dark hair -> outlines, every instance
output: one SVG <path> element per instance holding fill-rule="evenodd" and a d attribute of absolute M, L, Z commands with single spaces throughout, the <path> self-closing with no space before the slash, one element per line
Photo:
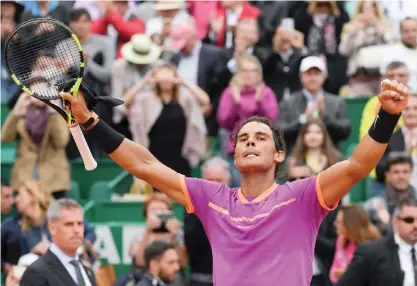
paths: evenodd
<path fill-rule="evenodd" d="M 385 171 L 388 171 L 391 167 L 392 165 L 401 164 L 409 164 L 413 169 L 413 162 L 412 158 L 407 152 L 401 151 L 393 151 L 388 154 L 385 166 Z"/>
<path fill-rule="evenodd" d="M 403 62 L 399 61 L 393 61 L 389 63 L 386 67 L 386 71 L 400 68 L 401 67 L 406 67 L 407 69 L 407 65 Z"/>
<path fill-rule="evenodd" d="M 401 19 L 400 26 L 400 31 L 402 32 L 404 22 L 409 21 L 413 21 L 417 23 L 417 18 L 411 17 L 407 16 L 409 17 L 405 17 L 402 21 Z"/>
<path fill-rule="evenodd" d="M 233 143 L 234 148 L 236 147 L 238 135 L 243 126 L 251 122 L 256 122 L 264 124 L 268 126 L 272 132 L 276 150 L 285 152 L 286 150 L 284 135 L 283 131 L 271 120 L 267 118 L 259 116 L 253 116 L 249 118 L 241 121 L 237 123 L 235 128 L 231 135 L 231 140 Z M 275 175 L 277 178 L 279 169 L 279 164 L 278 163 L 275 169 Z"/>
<path fill-rule="evenodd" d="M 79 20 L 82 16 L 87 16 L 88 20 L 91 21 L 92 19 L 88 11 L 89 10 L 87 10 L 83 8 L 78 8 L 80 9 L 73 9 L 70 14 L 70 22 L 74 22 Z"/>
<path fill-rule="evenodd" d="M 405 200 L 400 200 L 400 201 L 396 203 L 394 210 L 393 215 L 394 216 L 398 217 L 405 206 L 406 207 L 417 207 L 417 200 L 413 199 L 407 199 Z"/>
<path fill-rule="evenodd" d="M 293 157 L 297 162 L 304 161 L 307 155 L 307 147 L 304 142 L 304 135 L 308 132 L 308 128 L 312 125 L 318 125 L 323 133 L 323 144 L 321 148 L 322 152 L 326 156 L 328 161 L 327 164 L 327 168 L 339 162 L 342 156 L 339 152 L 334 146 L 328 131 L 324 123 L 319 119 L 313 119 L 306 122 L 302 127 L 298 135 L 294 149 L 291 157 Z"/>
<path fill-rule="evenodd" d="M 150 263 L 153 260 L 159 260 L 164 254 L 167 250 L 171 249 L 175 249 L 173 245 L 170 243 L 163 240 L 155 240 L 145 248 L 144 253 L 145 266 L 149 271 Z"/>
<path fill-rule="evenodd" d="M 8 182 L 5 178 L 1 177 L 1 186 L 4 187 L 9 187 L 10 186 Z"/>

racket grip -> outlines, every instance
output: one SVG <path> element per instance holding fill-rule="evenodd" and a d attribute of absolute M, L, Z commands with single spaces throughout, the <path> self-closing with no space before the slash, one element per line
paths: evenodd
<path fill-rule="evenodd" d="M 97 163 L 92 155 L 88 145 L 82 132 L 79 126 L 80 125 L 75 125 L 69 128 L 72 135 L 83 160 L 85 167 L 86 171 L 91 171 L 95 169 L 97 167 Z"/>

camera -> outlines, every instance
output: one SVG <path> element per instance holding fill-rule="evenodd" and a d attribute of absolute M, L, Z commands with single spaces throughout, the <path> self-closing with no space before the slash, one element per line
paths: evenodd
<path fill-rule="evenodd" d="M 159 228 L 153 229 L 153 232 L 156 233 L 165 233 L 169 232 L 167 228 L 166 229 L 166 224 L 167 220 L 175 216 L 173 214 L 172 212 L 165 212 L 163 213 L 157 215 L 157 216 L 161 221 L 161 225 Z"/>

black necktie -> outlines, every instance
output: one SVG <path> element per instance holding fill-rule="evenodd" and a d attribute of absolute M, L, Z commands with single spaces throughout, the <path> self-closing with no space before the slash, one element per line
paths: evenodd
<path fill-rule="evenodd" d="M 69 262 L 74 266 L 76 270 L 76 274 L 78 283 L 78 286 L 86 286 L 86 285 L 83 278 L 81 270 L 79 263 L 79 261 L 75 260 L 73 260 Z"/>
<path fill-rule="evenodd" d="M 417 263 L 415 251 L 414 246 L 411 251 L 412 256 L 412 260 L 414 276 L 414 284 L 417 286 Z"/>

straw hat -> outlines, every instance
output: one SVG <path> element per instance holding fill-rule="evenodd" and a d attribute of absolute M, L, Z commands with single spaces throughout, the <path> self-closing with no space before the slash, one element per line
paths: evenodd
<path fill-rule="evenodd" d="M 156 60 L 160 57 L 162 51 L 161 47 L 153 43 L 149 36 L 140 34 L 135 34 L 137 35 L 132 36 L 131 40 L 127 43 L 122 46 L 121 53 L 124 59 L 132 63 L 137 64 L 149 64 Z"/>
<path fill-rule="evenodd" d="M 158 11 L 175 10 L 183 8 L 184 1 L 180 0 L 158 0 L 155 6 L 155 10 Z"/>

